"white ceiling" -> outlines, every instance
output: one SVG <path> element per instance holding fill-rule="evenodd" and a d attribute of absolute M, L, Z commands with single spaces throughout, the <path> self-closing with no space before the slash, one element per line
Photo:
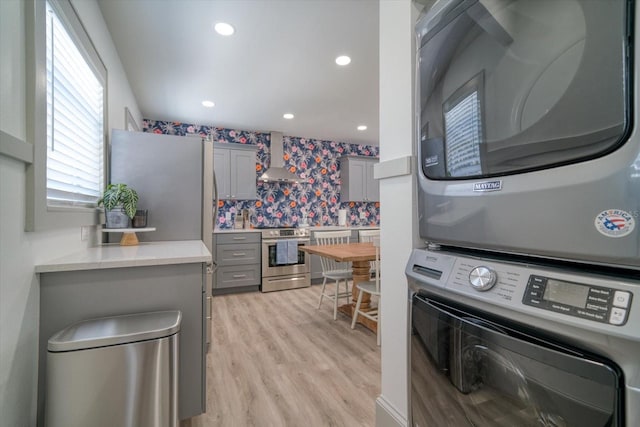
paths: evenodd
<path fill-rule="evenodd" d="M 99 0 L 99 4 L 110 31 L 144 118 L 211 125 L 233 129 L 263 131 L 282 131 L 285 135 L 362 144 L 378 145 L 378 0 Z M 228 22 L 235 27 L 236 33 L 229 37 L 219 36 L 213 29 L 213 24 L 220 21 Z M 350 65 L 342 68 L 333 62 L 338 55 L 348 55 L 353 59 Z M 202 107 L 201 100 L 214 100 L 215 108 Z M 282 116 L 286 111 L 295 114 L 294 120 L 285 120 Z M 361 123 L 369 127 L 364 133 L 355 129 Z"/>

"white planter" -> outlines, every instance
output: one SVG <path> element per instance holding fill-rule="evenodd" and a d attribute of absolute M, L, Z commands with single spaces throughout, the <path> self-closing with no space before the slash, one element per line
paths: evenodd
<path fill-rule="evenodd" d="M 117 228 L 130 228 L 130 218 L 126 214 L 123 208 L 115 208 L 105 212 L 106 228 L 112 229 Z"/>

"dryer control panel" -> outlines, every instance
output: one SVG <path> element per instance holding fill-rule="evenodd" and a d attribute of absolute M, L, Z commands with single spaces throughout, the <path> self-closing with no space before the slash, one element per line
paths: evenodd
<path fill-rule="evenodd" d="M 604 287 L 588 285 L 536 275 L 530 275 L 522 301 L 524 304 L 544 309 L 613 325 L 622 325 L 626 323 L 632 298 L 631 292 Z"/>
<path fill-rule="evenodd" d="M 621 334 L 630 335 L 640 340 L 639 331 L 633 326 L 640 321 L 640 310 L 633 309 L 633 299 L 640 291 L 640 279 L 626 278 L 578 272 L 554 267 L 503 261 L 488 257 L 466 256 L 449 252 L 414 249 L 406 269 L 410 290 L 417 292 L 422 290 L 431 292 L 493 312 L 493 306 L 507 309 L 517 317 L 521 315 L 556 321 L 563 321 L 590 331 L 597 330 L 610 332 L 614 329 Z M 464 296 L 461 301 L 457 296 Z"/>

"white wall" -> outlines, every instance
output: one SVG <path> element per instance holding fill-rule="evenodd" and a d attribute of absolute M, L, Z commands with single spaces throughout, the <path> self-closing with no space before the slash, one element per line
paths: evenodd
<path fill-rule="evenodd" d="M 381 394 L 377 402 L 376 426 L 406 425 L 408 416 L 408 289 L 404 269 L 412 248 L 419 246 L 417 235 L 415 178 L 412 174 L 380 180 L 381 215 L 381 269 L 384 273 L 382 288 L 382 340 L 381 361 L 382 367 Z M 414 63 L 414 23 L 417 16 L 417 10 L 410 0 L 380 0 L 380 161 L 384 161 L 413 155 L 414 121 L 413 97 Z"/>
<path fill-rule="evenodd" d="M 39 285 L 33 270 L 35 264 L 82 249 L 88 245 L 88 241 L 81 241 L 80 227 L 31 233 L 24 232 L 25 204 L 25 164 L 0 154 L 0 427 L 32 426 L 36 424 L 37 346 L 38 335 Z M 24 140 L 26 136 L 25 89 L 25 47 L 25 23 L 24 0 L 0 0 L 0 110 L 0 130 Z M 108 70 L 108 81 L 109 127 L 124 129 L 124 107 L 127 105 L 140 125 L 140 113 L 124 72 L 95 0 L 73 1 L 73 3 Z"/>
<path fill-rule="evenodd" d="M 124 108 L 128 107 L 140 129 L 142 129 L 142 117 L 119 57 L 96 0 L 71 0 L 73 5 L 81 19 L 103 61 L 108 71 L 108 116 L 109 132 L 111 128 L 120 129 L 125 129 L 125 115 Z"/>

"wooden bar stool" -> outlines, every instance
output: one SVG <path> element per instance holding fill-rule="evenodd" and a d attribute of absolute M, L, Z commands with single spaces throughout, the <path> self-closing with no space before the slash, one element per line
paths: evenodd
<path fill-rule="evenodd" d="M 376 248 L 374 279 L 373 281 L 361 282 L 356 285 L 359 291 L 356 305 L 354 311 L 351 325 L 351 329 L 354 329 L 357 319 L 359 315 L 367 318 L 377 323 L 377 344 L 379 347 L 381 343 L 380 334 L 380 310 L 381 302 L 379 264 L 380 266 L 380 251 L 379 238 L 374 238 L 373 242 Z M 378 298 L 377 307 L 369 309 L 368 311 L 362 311 L 361 306 L 363 295 L 365 292 Z"/>
<path fill-rule="evenodd" d="M 320 309 L 324 296 L 333 301 L 333 320 L 337 319 L 338 300 L 342 297 L 346 298 L 348 304 L 350 301 L 351 293 L 348 286 L 348 280 L 352 279 L 352 270 L 351 263 L 339 262 L 325 257 L 321 257 L 323 281 L 318 307 Z M 324 245 L 349 243 L 351 233 L 348 229 L 344 231 L 314 232 L 314 236 L 318 245 Z M 328 279 L 335 281 L 335 288 L 333 293 L 327 292 L 326 287 Z M 340 292 L 340 284 L 344 282 L 344 292 Z"/>

